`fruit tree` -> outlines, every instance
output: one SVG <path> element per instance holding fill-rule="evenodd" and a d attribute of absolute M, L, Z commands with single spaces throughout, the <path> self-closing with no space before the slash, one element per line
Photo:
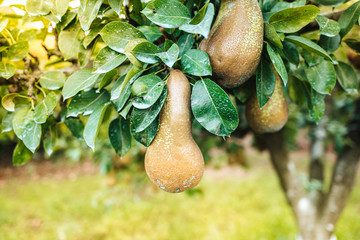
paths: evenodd
<path fill-rule="evenodd" d="M 299 238 L 305 240 L 330 240 L 337 221 L 345 206 L 353 185 L 360 155 L 360 105 L 359 92 L 360 42 L 360 1 L 348 0 L 179 0 L 46 0 L 8 1 L 0 0 L 0 83 L 2 136 L 18 140 L 13 155 L 13 165 L 22 165 L 29 161 L 40 147 L 50 156 L 65 126 L 77 137 L 95 151 L 95 142 L 100 129 L 108 129 L 108 138 L 116 154 L 123 156 L 138 143 L 148 147 L 145 159 L 146 171 L 152 182 L 168 192 L 180 192 L 196 186 L 202 177 L 204 166 L 203 150 L 194 141 L 192 131 L 194 127 L 207 136 L 221 136 L 226 146 L 229 138 L 242 138 L 248 134 L 253 134 L 257 147 L 268 149 L 283 190 L 296 218 L 299 229 Z M 307 180 L 301 180 L 295 164 L 288 154 L 300 129 L 308 129 L 311 145 Z M 338 154 L 330 179 L 325 178 L 325 150 L 330 147 Z M 33 47 L 40 43 L 43 49 Z M 46 50 L 46 56 L 38 52 Z"/>

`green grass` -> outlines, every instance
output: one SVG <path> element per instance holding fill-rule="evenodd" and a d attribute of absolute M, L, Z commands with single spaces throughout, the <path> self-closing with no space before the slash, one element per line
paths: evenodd
<path fill-rule="evenodd" d="M 153 189 L 144 175 L 137 176 L 136 181 L 129 181 L 127 176 L 123 176 L 116 187 L 106 187 L 102 176 L 82 176 L 75 180 L 51 180 L 31 182 L 20 184 L 15 180 L 10 181 L 4 188 L 0 189 L 0 240 L 53 240 L 57 239 L 76 240 L 182 240 L 190 239 L 199 240 L 263 240 L 274 239 L 278 240 L 295 239 L 297 231 L 292 214 L 284 198 L 272 169 L 264 169 L 256 170 L 252 169 L 243 176 L 232 176 L 214 179 L 206 175 L 198 188 L 202 191 L 191 194 L 170 194 Z M 350 203 L 346 209 L 337 228 L 337 238 L 345 240 L 360 239 L 360 189 L 358 183 L 351 197 Z"/>

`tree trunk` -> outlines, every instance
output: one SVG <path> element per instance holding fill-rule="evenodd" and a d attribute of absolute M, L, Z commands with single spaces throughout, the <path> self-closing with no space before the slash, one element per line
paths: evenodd
<path fill-rule="evenodd" d="M 299 230 L 299 235 L 298 240 L 332 240 L 337 238 L 333 235 L 335 226 L 346 204 L 352 189 L 358 167 L 360 155 L 360 149 L 359 142 L 350 147 L 346 147 L 339 155 L 333 171 L 333 177 L 329 192 L 325 193 L 322 189 L 309 190 L 305 191 L 304 187 L 300 181 L 297 173 L 295 165 L 289 158 L 282 130 L 281 132 L 271 134 L 267 134 L 263 136 L 270 153 L 272 163 L 277 173 L 283 190 L 295 216 Z M 320 175 L 315 175 L 317 180 Z"/>

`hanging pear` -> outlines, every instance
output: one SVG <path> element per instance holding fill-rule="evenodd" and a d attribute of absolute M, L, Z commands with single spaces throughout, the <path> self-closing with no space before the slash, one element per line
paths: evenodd
<path fill-rule="evenodd" d="M 190 93 L 191 91 L 189 82 L 185 75 L 179 70 L 172 70 L 167 82 L 168 94 L 165 104 L 160 116 L 160 126 L 157 134 L 154 140 L 148 148 L 145 157 L 145 168 L 148 176 L 154 184 L 158 185 L 162 189 L 168 192 L 175 193 L 184 191 L 195 187 L 200 181 L 202 177 L 204 169 L 204 161 L 202 153 L 192 137 L 191 122 Z"/>
<path fill-rule="evenodd" d="M 275 85 L 275 89 L 271 97 L 261 110 L 256 92 L 252 95 L 246 103 L 246 117 L 248 124 L 255 132 L 260 134 L 267 133 L 271 133 L 276 132 L 282 129 L 286 123 L 288 119 L 288 112 L 289 114 L 288 106 L 282 87 L 282 82 L 280 77 L 276 71 L 274 71 L 276 76 Z"/>
<path fill-rule="evenodd" d="M 219 12 L 209 35 L 208 39 L 204 39 L 198 48 L 208 53 L 213 71 L 213 77 L 222 87 L 229 88 L 234 88 L 239 86 L 249 79 L 256 70 L 260 60 L 263 43 L 263 20 L 261 10 L 257 0 L 221 0 Z"/>

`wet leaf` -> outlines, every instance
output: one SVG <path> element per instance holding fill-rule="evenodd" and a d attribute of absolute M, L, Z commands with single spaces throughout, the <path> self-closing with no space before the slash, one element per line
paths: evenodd
<path fill-rule="evenodd" d="M 209 79 L 204 79 L 196 82 L 193 88 L 191 98 L 191 105 L 192 111 L 196 119 L 205 129 L 214 134 L 220 136 L 230 136 L 231 132 L 237 128 L 239 121 L 238 115 L 236 110 L 229 97 L 224 90 L 220 87 L 214 82 Z"/>
<path fill-rule="evenodd" d="M 190 20 L 190 12 L 183 4 L 176 0 L 155 0 L 148 3 L 142 11 L 142 15 L 143 14 L 152 22 L 162 27 L 167 28 L 176 28 L 180 26 Z"/>
<path fill-rule="evenodd" d="M 320 13 L 320 9 L 313 5 L 306 5 L 306 6 L 294 8 L 288 8 L 277 12 L 272 15 L 269 20 L 269 23 L 274 26 L 277 31 L 285 33 L 293 33 L 298 31 L 314 20 L 316 16 Z"/>
<path fill-rule="evenodd" d="M 175 63 L 176 62 L 179 55 L 179 47 L 175 44 L 173 44 L 169 49 L 167 52 L 163 52 L 155 54 L 169 67 L 172 68 L 172 67 Z"/>
<path fill-rule="evenodd" d="M 184 53 L 182 57 L 181 62 L 182 67 L 184 71 L 195 76 L 205 76 L 212 75 L 212 71 L 210 63 L 209 57 L 206 52 L 205 52 L 201 50 L 191 49 Z"/>
<path fill-rule="evenodd" d="M 84 130 L 83 137 L 88 146 L 94 151 L 95 151 L 95 144 L 96 138 L 102 122 L 105 112 L 107 108 L 108 104 L 103 104 L 105 105 L 100 105 L 95 109 L 94 110 L 90 116 L 85 126 Z"/>
<path fill-rule="evenodd" d="M 40 81 L 41 86 L 50 90 L 56 90 L 61 88 L 64 84 L 66 78 L 65 74 L 59 71 L 51 71 L 45 73 L 41 76 Z"/>
<path fill-rule="evenodd" d="M 108 47 L 104 47 L 106 48 L 101 49 L 99 53 L 97 55 L 94 62 L 94 72 L 97 73 L 105 73 L 110 71 L 122 64 L 127 58 L 125 54 L 121 54 L 115 51 Z"/>
<path fill-rule="evenodd" d="M 167 95 L 167 88 L 165 87 L 161 95 L 157 101 L 150 108 L 146 109 L 140 109 L 134 108 L 134 109 L 131 115 L 131 120 L 133 124 L 133 128 L 135 128 L 135 132 L 141 132 L 147 128 L 155 119 L 159 114 L 165 102 Z"/>
<path fill-rule="evenodd" d="M 110 94 L 105 90 L 100 91 L 102 92 L 97 92 L 97 91 L 93 89 L 79 94 L 78 94 L 73 98 L 68 106 L 67 118 L 68 117 L 76 117 L 81 114 L 86 115 L 90 115 L 95 109 L 108 103 L 109 103 L 110 99 Z"/>
<path fill-rule="evenodd" d="M 64 100 L 74 96 L 75 95 L 80 91 L 87 89 L 94 85 L 96 81 L 100 74 L 96 74 L 92 73 L 92 69 L 90 68 L 85 68 L 80 70 L 79 70 L 72 74 L 66 81 L 64 85 L 62 93 L 63 95 Z"/>
<path fill-rule="evenodd" d="M 336 73 L 334 67 L 332 63 L 324 60 L 320 64 L 310 67 L 306 69 L 305 70 L 307 78 L 312 88 L 316 91 L 321 94 L 331 94 L 332 89 L 335 87 L 336 79 Z"/>
<path fill-rule="evenodd" d="M 359 83 L 357 75 L 353 67 L 350 65 L 346 63 L 339 61 L 339 62 L 336 66 L 335 64 L 336 75 L 339 83 L 344 90 L 349 93 L 357 93 L 358 91 Z"/>
<path fill-rule="evenodd" d="M 131 140 L 130 125 L 129 121 L 126 120 L 122 118 L 117 118 L 112 121 L 109 126 L 109 138 L 112 145 L 115 151 L 118 156 L 123 156 L 130 150 L 131 146 Z"/>
<path fill-rule="evenodd" d="M 124 49 L 127 44 L 132 40 L 138 38 L 145 38 L 144 34 L 140 31 L 128 23 L 124 22 L 116 21 L 108 23 L 100 32 L 100 36 L 101 35 L 105 43 L 112 49 L 118 52 L 123 53 L 124 53 Z"/>
<path fill-rule="evenodd" d="M 310 40 L 303 37 L 297 36 L 287 36 L 286 38 L 285 36 L 285 41 L 288 41 L 293 43 L 309 51 L 324 57 L 326 59 L 332 61 L 332 59 L 328 53 L 322 48 L 318 45 Z"/>
<path fill-rule="evenodd" d="M 13 156 L 12 163 L 13 161 L 13 166 L 19 166 L 23 165 L 31 160 L 33 156 L 33 154 L 30 150 L 26 148 L 23 142 L 19 140 L 13 152 Z"/>
<path fill-rule="evenodd" d="M 276 78 L 270 62 L 264 57 L 261 60 L 256 73 L 256 87 L 257 95 L 260 107 L 261 109 L 266 104 L 271 97 L 275 89 L 275 78 Z"/>
<path fill-rule="evenodd" d="M 160 96 L 165 85 L 165 82 L 162 81 L 161 78 L 155 75 L 151 74 L 140 77 L 136 80 L 132 86 L 132 95 L 135 96 L 133 103 L 133 107 L 140 109 L 144 109 L 148 108 L 154 104 Z"/>

